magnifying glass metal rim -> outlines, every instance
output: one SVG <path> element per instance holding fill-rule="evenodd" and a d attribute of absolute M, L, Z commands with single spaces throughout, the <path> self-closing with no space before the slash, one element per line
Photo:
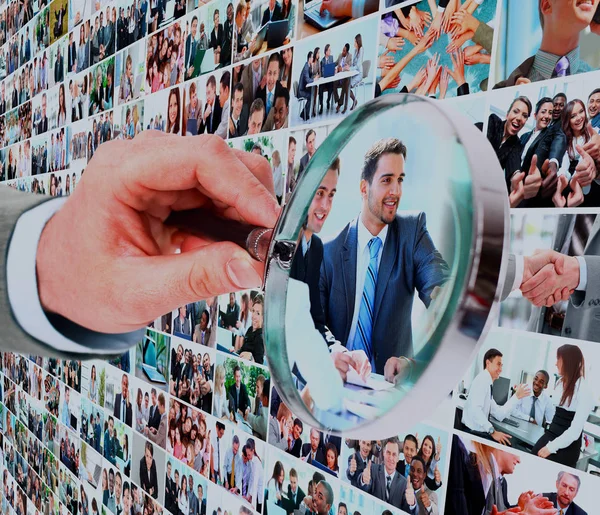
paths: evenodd
<path fill-rule="evenodd" d="M 407 416 L 412 425 L 425 418 L 449 395 L 471 363 L 490 328 L 495 324 L 499 300 L 504 281 L 509 229 L 509 207 L 503 173 L 493 149 L 469 119 L 454 112 L 449 112 L 446 106 L 426 97 L 400 93 L 379 97 L 362 106 L 336 126 L 327 138 L 327 144 L 319 147 L 306 168 L 274 230 L 267 266 L 265 285 L 265 320 L 263 332 L 268 356 L 278 356 L 269 362 L 270 371 L 279 394 L 294 414 L 313 427 L 323 428 L 323 423 L 316 418 L 304 404 L 297 389 L 289 379 L 290 371 L 285 335 L 285 318 L 287 291 L 290 264 L 289 253 L 296 249 L 301 234 L 299 221 L 304 219 L 306 207 L 294 202 L 301 188 L 315 193 L 330 165 L 368 120 L 376 115 L 409 103 L 420 102 L 436 109 L 454 131 L 458 142 L 462 145 L 470 170 L 472 202 L 472 220 L 471 251 L 462 287 L 457 283 L 453 288 L 461 288 L 460 300 L 433 357 L 412 388 L 394 407 L 376 417 L 350 429 L 343 429 L 344 436 L 371 440 L 389 437 L 398 433 L 398 427 L 406 424 Z M 342 434 L 337 428 L 326 428 L 333 434 Z M 484 144 L 468 143 L 473 139 Z"/>

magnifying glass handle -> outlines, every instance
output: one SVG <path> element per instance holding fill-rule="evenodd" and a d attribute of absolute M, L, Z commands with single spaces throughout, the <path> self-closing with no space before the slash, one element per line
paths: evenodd
<path fill-rule="evenodd" d="M 223 218 L 209 210 L 198 208 L 189 210 L 173 211 L 164 222 L 167 225 L 196 236 L 216 242 L 230 241 L 246 249 L 253 258 L 261 262 L 266 262 L 273 233 L 273 229 L 255 226 L 229 219 Z"/>

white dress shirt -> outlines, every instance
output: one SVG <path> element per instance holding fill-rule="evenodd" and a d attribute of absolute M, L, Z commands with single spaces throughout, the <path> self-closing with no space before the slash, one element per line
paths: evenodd
<path fill-rule="evenodd" d="M 546 445 L 550 452 L 554 453 L 561 449 L 568 447 L 573 441 L 579 438 L 590 413 L 596 403 L 594 397 L 586 378 L 580 377 L 575 386 L 573 397 L 569 403 L 560 407 L 568 411 L 575 412 L 574 418 L 569 428 L 560 436 L 550 442 Z M 552 399 L 558 407 L 563 393 L 562 380 L 558 383 Z"/>
<path fill-rule="evenodd" d="M 543 391 L 542 391 L 536 401 L 535 412 L 535 421 L 540 427 L 543 423 L 544 419 L 549 422 L 553 419 L 555 412 L 555 407 L 551 398 Z M 512 416 L 523 420 L 530 421 L 530 416 L 534 395 L 532 395 L 518 400 L 512 412 Z"/>
<path fill-rule="evenodd" d="M 129 349 L 132 343 L 113 337 L 116 335 L 106 335 L 106 342 L 102 345 L 86 346 L 67 338 L 50 323 L 41 305 L 38 290 L 36 268 L 36 255 L 41 234 L 47 222 L 68 198 L 63 197 L 48 200 L 23 213 L 15 225 L 8 249 L 6 270 L 8 298 L 15 318 L 23 330 L 34 338 L 57 350 L 84 355 L 116 355 Z"/>
<path fill-rule="evenodd" d="M 521 161 L 523 162 L 527 153 L 527 152 L 531 146 L 539 136 L 541 131 L 537 130 L 535 127 L 530 137 L 524 147 L 521 157 Z"/>
<path fill-rule="evenodd" d="M 369 241 L 374 237 L 364 225 L 360 216 L 357 225 L 357 240 L 357 257 L 356 280 L 356 289 L 355 296 L 354 311 L 348 339 L 348 341 L 353 343 L 358 321 L 358 316 L 362 299 L 365 280 L 370 261 L 370 252 L 368 246 Z M 378 269 L 382 257 L 388 230 L 387 223 L 377 236 L 381 239 L 382 245 L 377 259 Z"/>
<path fill-rule="evenodd" d="M 469 428 L 474 431 L 489 433 L 493 426 L 489 420 L 490 414 L 500 421 L 504 420 L 512 411 L 518 396 L 514 395 L 501 407 L 496 403 L 491 394 L 491 387 L 493 383 L 490 373 L 485 369 L 474 378 L 469 390 L 469 394 L 463 411 L 462 422 Z"/>

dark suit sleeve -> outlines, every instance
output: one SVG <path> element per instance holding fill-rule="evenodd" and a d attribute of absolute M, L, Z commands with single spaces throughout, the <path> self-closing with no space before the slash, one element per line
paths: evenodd
<path fill-rule="evenodd" d="M 419 296 L 423 303 L 428 307 L 431 300 L 430 295 L 434 287 L 443 285 L 448 278 L 449 268 L 447 264 L 437 249 L 432 239 L 427 230 L 425 213 L 420 213 L 417 222 L 417 231 L 414 250 L 415 284 L 416 288 L 419 292 Z"/>
<path fill-rule="evenodd" d="M 566 137 L 561 127 L 557 127 L 554 132 L 554 136 L 550 145 L 549 159 L 557 159 L 559 168 L 565 153 L 567 149 L 567 144 Z"/>
<path fill-rule="evenodd" d="M 465 83 L 460 86 L 457 90 L 457 96 L 459 96 L 468 95 L 470 92 L 469 88 L 469 84 L 465 82 Z"/>

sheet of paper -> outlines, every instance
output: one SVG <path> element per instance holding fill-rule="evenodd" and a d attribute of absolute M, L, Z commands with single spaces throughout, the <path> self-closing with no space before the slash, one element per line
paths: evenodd
<path fill-rule="evenodd" d="M 346 381 L 347 383 L 378 391 L 382 390 L 386 390 L 394 387 L 394 384 L 384 380 L 380 380 L 376 379 L 371 376 L 365 382 L 362 378 L 354 368 L 350 367 L 350 368 L 347 374 Z"/>

